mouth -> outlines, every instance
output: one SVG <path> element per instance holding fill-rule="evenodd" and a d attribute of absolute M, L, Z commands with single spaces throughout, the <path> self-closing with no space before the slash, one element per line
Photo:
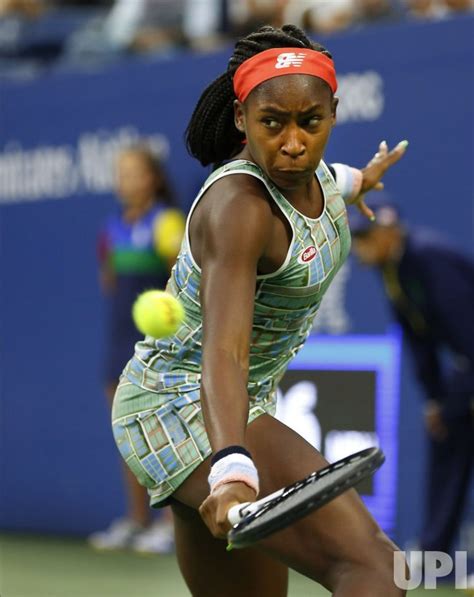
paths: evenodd
<path fill-rule="evenodd" d="M 290 167 L 286 168 L 275 168 L 272 173 L 273 177 L 277 180 L 280 180 L 282 184 L 288 183 L 293 184 L 303 184 L 307 182 L 307 180 L 311 178 L 312 172 L 308 168 L 294 167 Z"/>
<path fill-rule="evenodd" d="M 276 171 L 280 173 L 289 174 L 300 174 L 308 172 L 308 168 L 277 168 Z"/>

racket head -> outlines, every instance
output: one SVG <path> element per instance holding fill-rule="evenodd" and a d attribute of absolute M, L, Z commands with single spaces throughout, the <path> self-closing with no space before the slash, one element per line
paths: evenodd
<path fill-rule="evenodd" d="M 374 447 L 366 449 L 346 457 L 330 465 L 312 473 L 307 477 L 283 489 L 281 493 L 274 499 L 263 504 L 261 508 L 247 515 L 228 532 L 228 543 L 234 548 L 243 548 L 263 539 L 273 533 L 283 529 L 317 509 L 323 506 L 378 470 L 385 460 L 382 450 Z"/>

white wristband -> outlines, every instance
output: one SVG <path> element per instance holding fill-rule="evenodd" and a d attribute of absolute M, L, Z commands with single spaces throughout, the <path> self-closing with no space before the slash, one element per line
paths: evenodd
<path fill-rule="evenodd" d="M 259 482 L 258 473 L 252 459 L 240 453 L 232 453 L 217 461 L 212 467 L 208 479 L 211 493 L 224 484 L 234 482 L 243 482 L 255 491 L 258 496 L 259 491 Z"/>
<path fill-rule="evenodd" d="M 360 194 L 363 180 L 363 175 L 361 171 L 355 168 L 339 163 L 333 163 L 332 166 L 336 175 L 336 184 L 340 191 L 343 198 L 346 202 L 353 200 Z"/>

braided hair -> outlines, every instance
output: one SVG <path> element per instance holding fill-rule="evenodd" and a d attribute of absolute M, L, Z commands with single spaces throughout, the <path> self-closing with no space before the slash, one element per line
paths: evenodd
<path fill-rule="evenodd" d="M 285 47 L 306 48 L 321 52 L 330 58 L 331 54 L 322 46 L 309 40 L 303 31 L 294 25 L 284 25 L 281 29 L 265 26 L 241 39 L 236 43 L 233 55 L 229 61 L 227 71 L 220 76 L 207 87 L 202 94 L 195 108 L 185 134 L 187 148 L 190 154 L 199 160 L 203 166 L 220 163 L 239 153 L 245 135 L 235 127 L 233 102 L 236 98 L 233 88 L 233 77 L 238 67 L 246 60 L 259 53 L 272 48 Z"/>

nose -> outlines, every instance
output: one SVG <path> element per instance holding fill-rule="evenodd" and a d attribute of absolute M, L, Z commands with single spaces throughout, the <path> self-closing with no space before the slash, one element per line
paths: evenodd
<path fill-rule="evenodd" d="M 305 154 L 306 148 L 302 137 L 302 133 L 298 126 L 291 126 L 286 129 L 282 142 L 281 149 L 281 153 L 294 159 L 299 157 Z"/>

